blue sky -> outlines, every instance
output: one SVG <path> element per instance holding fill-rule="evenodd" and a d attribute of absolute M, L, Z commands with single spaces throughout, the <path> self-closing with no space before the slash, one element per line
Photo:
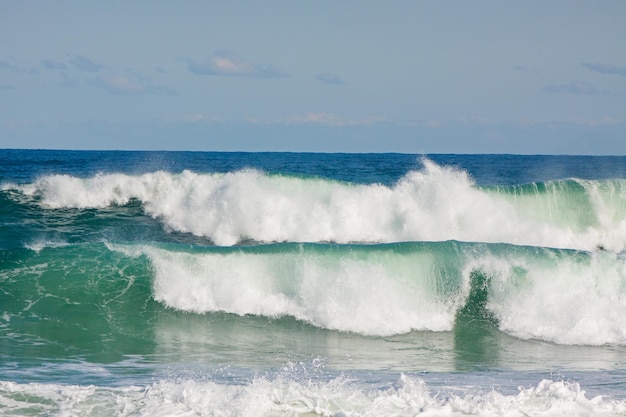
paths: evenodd
<path fill-rule="evenodd" d="M 182 150 L 460 153 L 626 154 L 626 1 L 604 1 L 332 1 L 269 1 L 121 1 L 99 2 L 73 1 L 5 1 L 0 3 L 0 148 L 123 149 L 178 149 Z"/>

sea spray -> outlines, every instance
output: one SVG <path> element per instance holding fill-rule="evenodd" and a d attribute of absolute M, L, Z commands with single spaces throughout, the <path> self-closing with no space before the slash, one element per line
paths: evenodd
<path fill-rule="evenodd" d="M 0 382 L 0 406 L 16 414 L 53 415 L 68 411 L 85 417 L 105 415 L 130 416 L 172 416 L 233 415 L 245 417 L 308 415 L 373 417 L 378 416 L 505 416 L 531 415 L 540 417 L 563 416 L 585 416 L 612 417 L 626 414 L 626 402 L 608 400 L 601 397 L 589 397 L 578 384 L 561 381 L 545 380 L 530 388 L 520 388 L 518 394 L 504 394 L 494 390 L 481 394 L 434 391 L 421 379 L 402 374 L 393 385 L 374 388 L 364 388 L 345 378 L 339 378 L 325 382 L 301 382 L 280 378 L 257 378 L 244 385 L 226 385 L 208 381 L 183 380 L 177 381 L 160 381 L 148 386 L 108 387 L 43 384 L 21 384 Z"/>
<path fill-rule="evenodd" d="M 219 245 L 233 245 L 248 240 L 259 242 L 300 241 L 304 242 L 371 243 L 402 241 L 436 241 L 455 240 L 479 242 L 505 242 L 515 244 L 588 250 L 600 247 L 618 252 L 626 248 L 626 180 L 588 181 L 569 180 L 510 187 L 478 187 L 465 171 L 439 166 L 425 159 L 423 170 L 409 172 L 394 185 L 348 183 L 325 179 L 272 175 L 254 169 L 223 174 L 203 174 L 186 171 L 176 174 L 160 171 L 136 176 L 124 174 L 101 174 L 86 179 L 64 175 L 50 175 L 26 185 L 5 184 L 2 188 L 14 190 L 37 201 L 46 209 L 76 208 L 81 209 L 123 206 L 139 200 L 146 214 L 160 220 L 166 229 L 205 237 Z"/>

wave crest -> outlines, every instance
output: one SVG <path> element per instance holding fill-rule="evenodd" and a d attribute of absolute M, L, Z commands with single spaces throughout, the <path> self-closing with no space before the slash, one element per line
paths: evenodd
<path fill-rule="evenodd" d="M 248 239 L 259 242 L 279 242 L 284 241 L 349 243 L 354 242 L 440 241 L 451 240 L 482 242 L 505 242 L 513 244 L 591 250 L 601 247 L 619 252 L 626 248 L 626 180 L 590 181 L 574 180 L 535 184 L 525 187 L 477 187 L 466 172 L 424 160 L 423 170 L 409 172 L 393 186 L 347 183 L 318 178 L 306 178 L 271 175 L 253 169 L 222 174 L 200 174 L 189 171 L 176 174 L 161 171 L 135 176 L 123 174 L 102 174 L 88 178 L 57 175 L 46 176 L 30 184 L 11 187 L 37 199 L 46 208 L 101 208 L 113 205 L 125 205 L 134 200 L 140 200 L 147 215 L 160 219 L 167 229 L 210 238 L 216 245 L 233 245 Z"/>

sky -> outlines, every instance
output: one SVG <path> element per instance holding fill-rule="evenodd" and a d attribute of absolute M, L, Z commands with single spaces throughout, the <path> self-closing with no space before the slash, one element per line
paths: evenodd
<path fill-rule="evenodd" d="M 340 152 L 575 154 L 626 155 L 626 0 L 485 1 L 286 1 L 19 1 L 0 1 L 0 148 Z"/>

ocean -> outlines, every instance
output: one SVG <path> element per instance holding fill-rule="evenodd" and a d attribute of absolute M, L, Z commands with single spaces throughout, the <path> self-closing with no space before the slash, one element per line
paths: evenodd
<path fill-rule="evenodd" d="M 626 157 L 572 156 L 153 152 L 0 150 L 0 416 L 626 416 Z"/>

